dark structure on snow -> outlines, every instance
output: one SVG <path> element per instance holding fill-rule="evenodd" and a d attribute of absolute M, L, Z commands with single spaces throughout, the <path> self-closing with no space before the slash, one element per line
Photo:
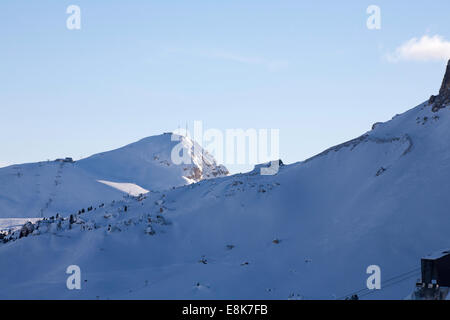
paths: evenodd
<path fill-rule="evenodd" d="M 445 300 L 449 294 L 450 288 L 450 249 L 440 251 L 422 258 L 421 261 L 421 271 L 422 277 L 421 282 L 416 284 L 416 289 L 412 297 L 413 299 L 422 300 Z"/>
<path fill-rule="evenodd" d="M 68 163 L 72 163 L 76 162 L 72 159 L 74 158 L 68 157 L 64 158 L 60 158 L 55 160 L 55 162 Z"/>
<path fill-rule="evenodd" d="M 429 255 L 421 259 L 421 263 L 422 281 L 423 284 L 434 284 L 445 287 L 450 287 L 450 249 L 448 250 L 440 251 L 434 254 Z"/>

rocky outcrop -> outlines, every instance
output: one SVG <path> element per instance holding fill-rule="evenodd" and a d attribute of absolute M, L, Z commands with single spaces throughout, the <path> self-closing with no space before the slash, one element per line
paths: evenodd
<path fill-rule="evenodd" d="M 450 59 L 447 66 L 447 68 L 446 73 L 444 77 L 444 78 L 439 94 L 443 96 L 449 97 L 450 93 Z"/>
<path fill-rule="evenodd" d="M 446 71 L 439 94 L 438 96 L 431 96 L 429 100 L 429 104 L 432 105 L 432 112 L 436 112 L 441 109 L 446 107 L 446 106 L 450 105 L 450 60 L 449 60 Z"/>
<path fill-rule="evenodd" d="M 34 225 L 30 222 L 26 222 L 28 223 L 24 224 L 20 230 L 20 233 L 19 238 L 26 237 L 34 231 Z"/>

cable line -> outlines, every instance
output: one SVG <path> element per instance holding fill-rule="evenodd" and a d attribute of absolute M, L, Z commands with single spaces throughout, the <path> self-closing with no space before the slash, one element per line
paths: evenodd
<path fill-rule="evenodd" d="M 378 291 L 382 290 L 387 287 L 394 285 L 410 278 L 417 275 L 419 270 L 421 270 L 421 267 L 419 267 L 390 278 L 382 282 L 382 288 L 379 290 L 372 290 L 367 288 L 367 287 L 351 293 L 343 296 L 337 299 L 337 300 L 341 300 L 354 295 L 358 294 L 362 297 L 375 292 Z M 394 281 L 393 283 L 390 282 Z M 367 291 L 369 292 L 364 292 Z"/>

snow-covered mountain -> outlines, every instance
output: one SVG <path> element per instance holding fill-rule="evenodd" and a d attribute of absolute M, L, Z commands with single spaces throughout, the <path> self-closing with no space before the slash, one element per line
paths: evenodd
<path fill-rule="evenodd" d="M 450 246 L 450 196 L 450 111 L 447 103 L 436 108 L 434 103 L 450 92 L 450 87 L 438 96 L 384 123 L 377 123 L 372 130 L 353 140 L 331 148 L 308 160 L 280 167 L 278 174 L 271 176 L 260 175 L 258 171 L 208 180 L 161 192 L 150 192 L 144 196 L 111 202 L 85 213 L 69 216 L 29 224 L 14 233 L 3 236 L 5 241 L 0 247 L 1 298 L 138 299 L 302 299 L 339 299 L 356 292 L 362 298 L 402 299 L 412 292 L 420 269 L 420 258 L 426 253 Z M 379 265 L 382 273 L 382 290 L 369 292 L 366 288 L 366 268 L 370 265 Z M 79 265 L 82 275 L 82 290 L 67 290 L 65 269 L 70 265 Z"/>
<path fill-rule="evenodd" d="M 102 153 L 74 162 L 69 159 L 9 166 L 5 168 L 0 168 L 0 218 L 29 217 L 49 217 L 58 213 L 66 213 L 121 198 L 125 194 L 136 195 L 150 191 L 161 190 L 184 185 L 213 177 L 227 175 L 229 171 L 224 167 L 216 164 L 214 158 L 200 147 L 187 137 L 167 133 L 162 135 L 149 137 L 116 150 Z M 174 164 L 171 160 L 171 151 L 176 146 L 187 151 L 191 164 Z"/>

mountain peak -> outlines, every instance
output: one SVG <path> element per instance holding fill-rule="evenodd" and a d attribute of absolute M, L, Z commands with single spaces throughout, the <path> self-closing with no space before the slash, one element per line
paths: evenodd
<path fill-rule="evenodd" d="M 189 137 L 167 132 L 166 133 L 154 136 L 150 136 L 120 148 L 106 152 L 100 153 L 78 161 L 78 166 L 89 172 L 94 172 L 101 175 L 101 180 L 129 182 L 130 181 L 148 190 L 160 190 L 172 187 L 198 182 L 204 179 L 226 176 L 229 172 L 224 166 L 217 163 L 215 158 Z M 177 154 L 181 158 L 176 161 L 172 157 Z"/>
<path fill-rule="evenodd" d="M 429 100 L 429 105 L 433 105 L 432 110 L 434 112 L 438 111 L 440 109 L 445 107 L 450 104 L 450 60 L 449 60 L 442 84 L 438 96 L 431 96 Z"/>
<path fill-rule="evenodd" d="M 444 78 L 442 84 L 439 94 L 440 95 L 447 95 L 447 97 L 450 96 L 450 60 L 449 60 Z"/>

